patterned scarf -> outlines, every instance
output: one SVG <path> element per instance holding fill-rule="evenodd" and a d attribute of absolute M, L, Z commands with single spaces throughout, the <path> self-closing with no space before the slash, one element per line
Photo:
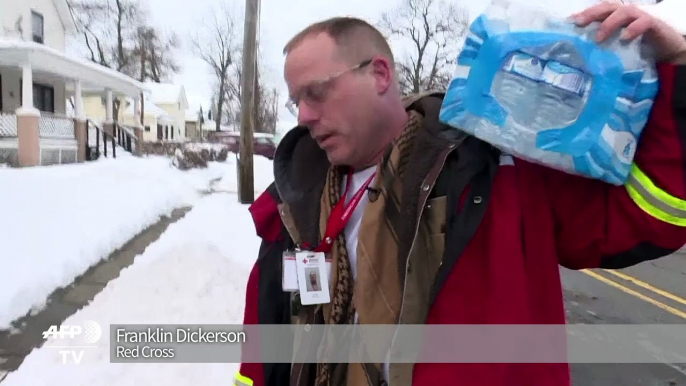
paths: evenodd
<path fill-rule="evenodd" d="M 411 110 L 409 121 L 401 134 L 387 150 L 382 160 L 377 166 L 377 177 L 373 186 L 381 193 L 366 206 L 358 237 L 357 258 L 357 282 L 354 282 L 344 232 L 337 237 L 331 252 L 332 265 L 331 276 L 331 303 L 320 307 L 326 324 L 354 324 L 354 316 L 357 311 L 360 324 L 396 324 L 399 316 L 402 296 L 402 285 L 398 271 L 398 228 L 401 221 L 402 179 L 405 173 L 415 134 L 421 125 L 421 115 Z M 377 386 L 382 364 L 317 364 L 315 386 L 341 386 L 370 384 Z M 330 167 L 321 201 L 320 231 L 322 235 L 332 208 L 341 198 L 341 184 L 348 168 Z M 336 348 L 326 344 L 326 339 L 319 352 L 332 353 Z"/>

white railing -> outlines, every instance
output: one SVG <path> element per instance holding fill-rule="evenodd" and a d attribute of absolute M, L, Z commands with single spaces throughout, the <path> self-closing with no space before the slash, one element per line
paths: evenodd
<path fill-rule="evenodd" d="M 73 119 L 63 116 L 42 112 L 39 121 L 39 136 L 42 138 L 50 138 L 71 139 L 75 139 L 74 123 Z"/>
<path fill-rule="evenodd" d="M 4 113 L 0 112 L 0 137 L 17 137 L 17 119 L 16 115 L 12 114 Z"/>

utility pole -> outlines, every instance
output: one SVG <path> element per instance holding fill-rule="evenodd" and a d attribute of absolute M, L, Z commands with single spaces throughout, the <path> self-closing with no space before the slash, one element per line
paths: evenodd
<path fill-rule="evenodd" d="M 240 164 L 238 180 L 239 196 L 239 203 L 248 204 L 254 202 L 254 179 L 253 156 L 253 134 L 257 120 L 256 113 L 255 86 L 257 63 L 257 35 L 259 12 L 259 0 L 246 0 L 243 52 L 242 77 L 241 113 Z"/>
<path fill-rule="evenodd" d="M 140 82 L 143 83 L 145 82 L 145 64 L 147 59 L 146 56 L 147 51 L 146 50 L 145 40 L 144 39 L 142 31 L 139 35 L 140 42 L 139 42 L 141 53 L 140 59 L 141 59 L 140 65 L 141 67 Z M 140 104 L 141 108 L 140 117 L 140 122 L 141 126 L 145 126 L 144 118 L 145 114 L 145 97 L 144 92 L 141 92 L 141 99 Z"/>

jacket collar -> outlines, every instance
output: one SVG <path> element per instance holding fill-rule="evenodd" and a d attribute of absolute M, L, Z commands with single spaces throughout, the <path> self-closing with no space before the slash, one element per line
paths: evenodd
<path fill-rule="evenodd" d="M 296 242 L 318 243 L 319 233 L 318 226 L 320 206 L 320 200 L 330 163 L 325 153 L 311 136 L 308 129 L 302 126 L 296 126 L 283 137 L 276 150 L 273 165 L 275 184 L 279 197 L 279 201 L 288 208 L 289 218 L 284 221 L 291 220 L 293 225 L 298 231 L 299 238 Z M 414 110 L 423 115 L 422 125 L 427 133 L 437 139 L 433 143 L 448 146 L 451 141 L 456 141 L 463 138 L 465 134 L 439 122 L 439 114 L 444 93 L 433 92 L 410 96 L 404 100 L 407 111 Z"/>

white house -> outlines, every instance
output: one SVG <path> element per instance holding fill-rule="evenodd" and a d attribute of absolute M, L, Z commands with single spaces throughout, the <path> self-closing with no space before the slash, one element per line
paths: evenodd
<path fill-rule="evenodd" d="M 189 103 L 187 99 L 184 86 L 175 84 L 147 82 L 143 84 L 146 90 L 144 100 L 134 112 L 134 102 L 132 98 L 123 99 L 118 118 L 126 125 L 132 125 L 140 121 L 140 115 L 143 114 L 143 141 L 174 140 L 183 140 L 187 138 L 186 131 L 186 116 Z M 93 95 L 88 94 L 84 99 L 85 109 L 86 114 L 104 120 L 105 112 L 105 104 L 103 98 L 97 94 Z"/>
<path fill-rule="evenodd" d="M 177 84 L 147 82 L 143 85 L 149 90 L 149 96 L 152 103 L 166 112 L 171 121 L 168 129 L 169 134 L 174 133 L 174 139 L 183 139 L 187 137 L 186 132 L 186 115 L 189 105 L 184 86 Z M 171 139 L 170 135 L 162 136 L 164 134 L 161 129 L 162 125 L 158 125 L 157 139 Z"/>
<path fill-rule="evenodd" d="M 87 119 L 83 109 L 82 89 L 99 90 L 108 105 L 104 131 L 110 134 L 119 132 L 112 115 L 112 100 L 115 95 L 131 97 L 137 104 L 138 96 L 146 89 L 141 83 L 118 72 L 84 60 L 70 57 L 65 54 L 66 37 L 77 32 L 71 12 L 66 0 L 0 0 L 0 162 L 26 166 L 84 161 L 86 152 Z M 67 98 L 74 98 L 74 117 L 66 117 Z"/>
<path fill-rule="evenodd" d="M 175 119 L 170 115 L 168 111 L 155 104 L 152 99 L 147 97 L 141 105 L 143 112 L 143 124 L 144 128 L 143 137 L 143 141 L 172 140 L 177 140 L 182 139 L 181 135 L 186 131 L 179 127 Z M 135 117 L 140 117 L 141 111 L 134 111 L 134 107 L 132 101 L 128 99 L 126 108 L 123 112 L 123 122 L 126 124 L 132 124 Z"/>

